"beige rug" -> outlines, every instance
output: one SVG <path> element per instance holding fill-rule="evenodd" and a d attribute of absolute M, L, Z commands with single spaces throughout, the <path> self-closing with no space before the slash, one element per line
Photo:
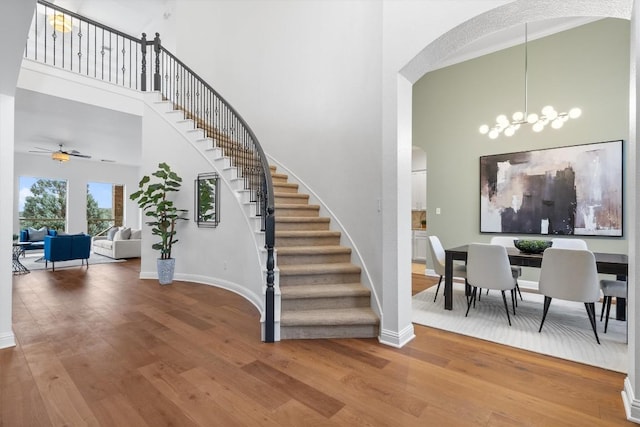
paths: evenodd
<path fill-rule="evenodd" d="M 492 291 L 487 295 L 483 294 L 475 309 L 471 308 L 468 317 L 465 317 L 466 303 L 463 284 L 454 283 L 453 311 L 444 310 L 444 299 L 442 285 L 436 303 L 433 302 L 435 286 L 415 295 L 412 302 L 412 321 L 419 324 L 449 331 L 564 359 L 625 373 L 627 372 L 628 360 L 626 322 L 615 320 L 614 313 L 616 307 L 612 307 L 607 334 L 604 333 L 604 320 L 600 322 L 600 304 L 596 304 L 597 329 L 601 344 L 597 344 L 583 304 L 553 299 L 542 332 L 538 334 L 543 308 L 543 296 L 531 293 L 523 293 L 524 301 L 519 301 L 515 317 L 510 311 L 512 326 L 508 325 L 507 319 L 500 291 Z"/>

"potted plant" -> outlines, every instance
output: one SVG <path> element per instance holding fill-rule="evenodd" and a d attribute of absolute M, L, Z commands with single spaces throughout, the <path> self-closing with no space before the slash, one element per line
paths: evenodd
<path fill-rule="evenodd" d="M 176 237 L 176 223 L 180 220 L 186 220 L 188 210 L 176 208 L 173 201 L 168 198 L 169 193 L 179 191 L 181 186 L 182 178 L 172 171 L 169 165 L 159 162 L 158 169 L 151 175 L 159 179 L 152 182 L 151 177 L 147 175 L 143 176 L 139 183 L 139 190 L 129 196 L 131 200 L 136 201 L 147 217 L 154 218 L 145 223 L 152 227 L 152 234 L 159 237 L 160 241 L 152 244 L 152 248 L 161 252 L 157 262 L 159 284 L 171 284 L 173 277 L 176 260 L 171 257 L 172 246 L 179 241 Z"/>

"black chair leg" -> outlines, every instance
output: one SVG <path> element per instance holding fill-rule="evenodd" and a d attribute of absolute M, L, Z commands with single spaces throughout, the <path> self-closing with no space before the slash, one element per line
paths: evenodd
<path fill-rule="evenodd" d="M 550 297 L 545 296 L 544 302 L 543 315 L 539 329 L 539 332 L 541 332 L 547 314 L 552 298 Z"/>
<path fill-rule="evenodd" d="M 437 297 L 441 283 L 443 277 L 441 274 L 437 287 L 436 292 L 434 298 L 434 304 L 436 301 Z"/>
<path fill-rule="evenodd" d="M 601 310 L 601 316 L 600 321 L 602 322 L 605 310 L 605 308 L 607 301 L 608 297 L 606 296 L 603 297 L 603 298 Z"/>
<path fill-rule="evenodd" d="M 520 297 L 521 301 L 523 301 L 523 299 L 521 291 L 518 283 L 516 281 L 516 284 L 515 289 L 516 289 L 518 294 Z M 517 299 L 516 301 L 516 306 L 517 304 Z"/>
<path fill-rule="evenodd" d="M 510 316 L 509 313 L 508 306 L 506 298 L 506 295 L 504 290 L 501 291 L 502 295 L 503 301 L 507 315 L 508 321 L 509 326 L 511 326 Z"/>
<path fill-rule="evenodd" d="M 473 287 L 471 294 L 468 300 L 468 305 L 465 317 L 467 317 L 471 306 L 471 303 L 473 300 L 474 304 L 474 309 L 475 307 L 475 301 L 477 289 L 477 287 Z"/>
<path fill-rule="evenodd" d="M 585 307 L 593 330 L 598 344 L 600 344 L 600 343 L 596 328 L 595 303 L 586 303 L 585 301 Z"/>
<path fill-rule="evenodd" d="M 610 314 L 610 310 L 612 301 L 612 297 L 610 295 L 608 298 L 607 296 L 606 313 L 606 317 L 605 322 L 604 333 L 608 332 L 607 331 L 609 318 Z"/>
<path fill-rule="evenodd" d="M 515 308 L 517 305 L 517 297 L 513 288 L 510 292 L 512 305 L 513 313 L 515 316 L 516 314 Z"/>

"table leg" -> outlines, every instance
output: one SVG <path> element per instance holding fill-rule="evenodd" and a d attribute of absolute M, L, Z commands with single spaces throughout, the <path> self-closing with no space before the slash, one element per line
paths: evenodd
<path fill-rule="evenodd" d="M 453 255 L 449 253 L 445 253 L 445 285 L 444 289 L 445 309 L 448 310 L 452 310 L 453 302 L 453 288 L 452 290 L 453 282 Z"/>
<path fill-rule="evenodd" d="M 626 298 L 616 298 L 616 320 L 626 321 Z M 619 275 L 616 278 L 616 280 L 627 281 L 627 276 L 623 276 Z"/>
<path fill-rule="evenodd" d="M 23 248 L 19 246 L 14 246 L 12 254 L 12 268 L 13 274 L 25 274 L 30 272 L 19 260 L 20 255 L 23 254 Z"/>
<path fill-rule="evenodd" d="M 626 319 L 626 299 L 624 298 L 616 298 L 616 319 L 619 320 L 625 321 Z"/>

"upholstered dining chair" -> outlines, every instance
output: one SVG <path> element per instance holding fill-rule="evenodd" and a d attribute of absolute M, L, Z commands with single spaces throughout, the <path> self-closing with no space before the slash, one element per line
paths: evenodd
<path fill-rule="evenodd" d="M 434 298 L 434 302 L 436 301 L 438 293 L 442 280 L 445 275 L 445 251 L 438 237 L 434 235 L 428 237 L 430 253 L 434 271 L 440 276 L 436 291 Z M 465 265 L 457 264 L 454 263 L 453 268 L 453 277 L 466 278 L 466 269 Z"/>
<path fill-rule="evenodd" d="M 606 318 L 605 322 L 604 333 L 607 332 L 610 310 L 613 297 L 618 298 L 627 298 L 627 282 L 618 280 L 608 280 L 604 279 L 600 281 L 600 288 L 604 297 L 601 312 L 601 317 L 600 321 L 602 321 L 606 305 Z"/>
<path fill-rule="evenodd" d="M 473 243 L 468 246 L 467 265 L 467 284 L 472 287 L 472 292 L 470 298 L 468 298 L 468 305 L 465 317 L 467 317 L 472 303 L 475 307 L 475 302 L 478 288 L 485 289 L 493 289 L 501 291 L 509 325 L 511 326 L 511 322 L 505 292 L 506 290 L 510 290 L 513 310 L 515 316 L 515 297 L 514 292 L 516 284 L 516 279 L 512 272 L 505 246 L 479 243 Z"/>
<path fill-rule="evenodd" d="M 493 236 L 490 242 L 491 244 L 504 246 L 506 248 L 515 248 L 514 240 L 520 240 L 520 237 L 506 236 Z M 516 290 L 522 301 L 522 294 L 519 287 L 517 280 L 522 274 L 522 270 L 521 266 L 511 266 L 512 273 L 516 279 Z M 516 300 L 516 307 L 517 305 L 517 298 Z M 487 290 L 488 295 L 489 290 Z"/>
<path fill-rule="evenodd" d="M 571 249 L 588 250 L 588 247 L 585 241 L 581 239 L 559 238 L 551 238 L 553 248 L 567 249 Z"/>
<path fill-rule="evenodd" d="M 544 297 L 544 303 L 543 314 L 539 329 L 541 333 L 552 299 L 555 298 L 584 303 L 596 340 L 600 344 L 596 328 L 595 317 L 595 302 L 600 300 L 600 293 L 596 263 L 593 253 L 587 250 L 556 248 L 552 246 L 544 251 L 543 256 L 539 281 L 539 291 Z"/>

